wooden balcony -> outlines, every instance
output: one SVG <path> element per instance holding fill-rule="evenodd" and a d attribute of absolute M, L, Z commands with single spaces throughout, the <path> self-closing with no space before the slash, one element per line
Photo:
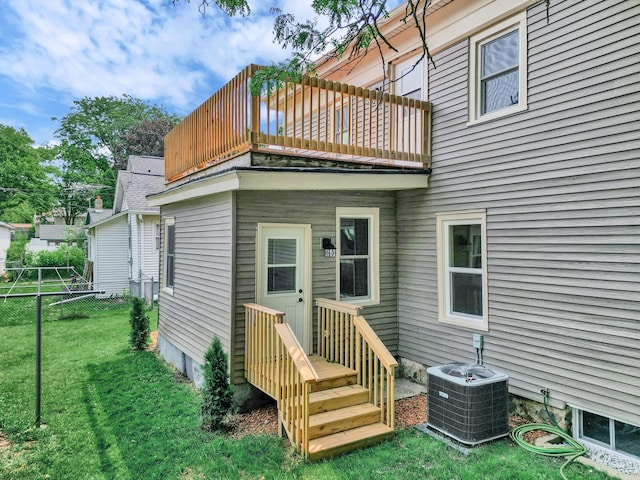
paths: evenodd
<path fill-rule="evenodd" d="M 246 304 L 246 340 L 245 373 L 247 381 L 277 400 L 280 427 L 286 434 L 299 453 L 312 460 L 333 456 L 376 443 L 393 436 L 394 428 L 394 386 L 397 363 L 365 320 L 358 313 L 359 307 L 324 299 L 317 299 L 319 354 L 307 357 L 291 329 L 284 321 L 284 314 L 255 304 Z"/>
<path fill-rule="evenodd" d="M 424 168 L 430 165 L 431 103 L 304 75 L 299 82 L 285 82 L 279 89 L 261 96 L 251 96 L 249 92 L 249 80 L 259 67 L 251 64 L 190 114 L 165 137 L 165 177 L 170 182 L 251 151 L 353 162 L 381 164 L 407 168 Z"/>

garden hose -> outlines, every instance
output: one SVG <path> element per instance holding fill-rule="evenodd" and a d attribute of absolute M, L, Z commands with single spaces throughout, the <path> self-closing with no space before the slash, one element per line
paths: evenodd
<path fill-rule="evenodd" d="M 568 480 L 564 473 L 565 467 L 579 457 L 586 453 L 586 448 L 574 439 L 558 425 L 554 418 L 549 411 L 547 405 L 547 400 L 548 392 L 544 391 L 544 406 L 547 414 L 554 425 L 550 425 L 541 423 L 532 423 L 519 426 L 514 428 L 510 433 L 511 439 L 518 445 L 528 451 L 538 454 L 548 456 L 568 456 L 567 461 L 560 467 L 560 474 L 564 480 Z M 544 446 L 536 446 L 529 443 L 524 440 L 524 434 L 536 430 L 541 430 L 557 436 L 563 439 L 564 443 L 556 445 Z"/>

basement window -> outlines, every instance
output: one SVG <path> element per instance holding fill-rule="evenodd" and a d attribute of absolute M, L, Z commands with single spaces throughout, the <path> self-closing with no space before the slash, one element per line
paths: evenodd
<path fill-rule="evenodd" d="M 577 434 L 579 439 L 640 459 L 640 426 L 636 426 L 607 417 L 583 410 L 577 410 L 578 415 Z"/>

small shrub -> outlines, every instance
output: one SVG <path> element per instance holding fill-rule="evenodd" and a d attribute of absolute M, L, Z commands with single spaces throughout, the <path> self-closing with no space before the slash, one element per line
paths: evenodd
<path fill-rule="evenodd" d="M 202 425 L 203 429 L 213 431 L 219 431 L 223 429 L 225 420 L 231 409 L 233 392 L 229 382 L 228 373 L 228 357 L 219 338 L 215 336 L 212 343 L 205 355 L 205 362 L 202 366 L 204 381 L 203 385 L 201 410 L 202 414 Z"/>
<path fill-rule="evenodd" d="M 130 338 L 130 343 L 131 347 L 137 350 L 143 350 L 149 343 L 149 338 L 150 328 L 149 319 L 145 313 L 145 304 L 143 300 L 134 296 L 130 316 L 130 323 L 131 327 Z"/>

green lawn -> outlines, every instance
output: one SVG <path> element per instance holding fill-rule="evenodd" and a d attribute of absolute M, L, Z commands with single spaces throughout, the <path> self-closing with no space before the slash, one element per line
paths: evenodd
<path fill-rule="evenodd" d="M 34 325 L 0 326 L 0 428 L 11 443 L 9 448 L 0 450 L 0 479 L 9 479 L 384 479 L 560 479 L 560 460 L 531 455 L 505 440 L 476 450 L 468 457 L 413 429 L 401 430 L 393 441 L 331 460 L 310 464 L 293 453 L 286 442 L 271 436 L 251 436 L 238 440 L 202 432 L 199 426 L 199 397 L 192 387 L 176 378 L 171 370 L 151 352 L 130 352 L 128 345 L 128 313 L 122 311 L 92 314 L 90 319 L 52 321 L 43 324 L 43 379 L 42 418 L 47 428 L 34 429 Z M 597 480 L 611 478 L 580 465 L 571 465 L 567 470 L 568 478 Z"/>

